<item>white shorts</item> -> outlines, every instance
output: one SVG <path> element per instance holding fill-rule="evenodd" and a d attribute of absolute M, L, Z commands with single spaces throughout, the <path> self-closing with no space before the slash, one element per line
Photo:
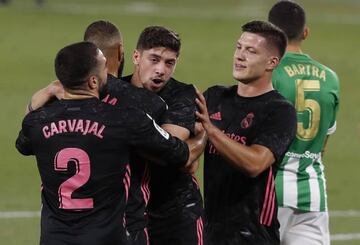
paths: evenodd
<path fill-rule="evenodd" d="M 278 219 L 280 223 L 280 237 L 281 245 L 330 245 L 329 222 L 328 212 L 306 212 L 298 210 L 291 208 L 278 208 Z"/>

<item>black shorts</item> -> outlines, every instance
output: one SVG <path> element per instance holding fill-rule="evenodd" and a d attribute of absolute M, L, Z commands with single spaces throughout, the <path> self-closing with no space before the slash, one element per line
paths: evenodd
<path fill-rule="evenodd" d="M 169 245 L 167 244 L 176 245 L 203 245 L 203 227 L 202 204 L 194 204 L 194 206 L 184 207 L 176 212 L 174 212 L 170 215 L 149 215 L 149 236 L 151 245 Z"/>

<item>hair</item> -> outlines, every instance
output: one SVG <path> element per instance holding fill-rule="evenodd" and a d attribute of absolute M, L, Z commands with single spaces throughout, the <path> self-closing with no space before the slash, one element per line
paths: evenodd
<path fill-rule="evenodd" d="M 252 21 L 247 23 L 242 26 L 242 30 L 243 32 L 247 32 L 254 33 L 263 37 L 266 39 L 268 45 L 277 49 L 280 59 L 284 54 L 286 49 L 287 43 L 287 38 L 285 34 L 281 29 L 274 25 L 268 22 L 264 21 Z"/>
<path fill-rule="evenodd" d="M 115 25 L 108 21 L 100 20 L 92 23 L 88 26 L 84 34 L 84 41 L 91 42 L 93 43 L 100 49 L 105 53 L 107 49 L 115 47 L 117 47 L 118 44 L 122 42 L 122 39 L 121 34 L 119 30 Z"/>
<path fill-rule="evenodd" d="M 64 88 L 72 89 L 77 88 L 83 85 L 86 81 L 90 75 L 93 70 L 97 68 L 98 64 L 97 58 L 99 50 L 94 43 L 86 42 L 80 42 L 73 44 L 69 45 L 61 49 L 57 54 L 55 60 L 55 72 L 57 77 L 61 82 Z"/>
<path fill-rule="evenodd" d="M 283 30 L 287 36 L 290 41 L 296 41 L 300 40 L 305 26 L 306 21 L 306 17 L 304 9 L 301 6 L 294 2 L 288 1 L 280 1 L 274 5 L 269 12 L 268 16 L 268 20 Z"/>
<path fill-rule="evenodd" d="M 181 41 L 178 34 L 175 32 L 164 27 L 160 26 L 149 26 L 144 29 L 140 35 L 137 44 L 136 49 L 140 51 L 144 50 L 148 50 L 154 48 L 160 47 L 164 47 L 176 52 L 177 56 L 179 56 L 181 45 Z"/>

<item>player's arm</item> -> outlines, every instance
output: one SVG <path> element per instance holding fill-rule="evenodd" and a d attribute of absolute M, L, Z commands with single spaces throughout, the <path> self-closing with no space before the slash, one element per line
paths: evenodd
<path fill-rule="evenodd" d="M 190 131 L 186 128 L 173 124 L 163 124 L 161 127 L 173 136 L 174 136 L 182 140 L 187 142 L 189 146 L 190 155 L 189 160 L 184 169 L 185 171 L 190 173 L 192 174 L 196 172 L 198 168 L 199 164 L 199 163 L 198 159 L 202 152 L 201 149 L 203 149 L 201 143 L 205 133 L 201 135 L 197 135 L 189 139 L 190 133 Z"/>
<path fill-rule="evenodd" d="M 324 142 L 324 145 L 321 152 L 321 156 L 323 159 L 324 155 L 327 145 L 329 137 L 329 135 L 327 135 Z"/>
<path fill-rule="evenodd" d="M 202 123 L 195 123 L 195 135 L 189 139 L 190 132 L 188 129 L 175 125 L 166 124 L 166 127 L 162 126 L 165 129 L 171 131 L 167 131 L 172 135 L 184 141 L 188 144 L 189 150 L 189 158 L 187 163 L 183 170 L 191 174 L 195 174 L 199 167 L 199 159 L 205 148 L 207 139 L 207 135 L 201 124 Z M 179 128 L 181 130 L 175 130 Z"/>
<path fill-rule="evenodd" d="M 190 131 L 187 129 L 183 127 L 173 124 L 162 124 L 161 127 L 173 136 L 174 136 L 184 141 L 188 139 L 190 135 Z"/>
<path fill-rule="evenodd" d="M 171 136 L 168 132 L 163 129 L 147 114 L 136 108 L 131 108 L 128 115 L 132 117 L 128 117 L 127 124 L 128 144 L 136 149 L 147 158 L 161 165 L 177 167 L 184 167 L 189 159 L 189 145 L 176 137 Z"/>
<path fill-rule="evenodd" d="M 25 110 L 25 114 L 29 114 L 28 113 L 41 107 L 55 98 L 60 99 L 63 97 L 64 93 L 64 89 L 59 80 L 56 80 L 52 82 L 47 86 L 37 91 L 32 97 Z"/>
<path fill-rule="evenodd" d="M 246 174 L 251 177 L 255 177 L 259 175 L 276 161 L 276 159 L 272 151 L 268 148 L 264 146 L 259 144 L 255 144 L 248 146 L 244 145 L 233 140 L 226 136 L 224 133 L 211 123 L 208 113 L 205 99 L 203 95 L 197 90 L 198 98 L 196 101 L 199 109 L 196 113 L 199 119 L 202 123 L 205 130 L 207 132 L 208 138 L 212 143 L 219 153 L 221 155 L 231 163 L 242 171 Z"/>
<path fill-rule="evenodd" d="M 205 138 L 206 134 L 201 125 L 201 130 L 196 130 L 195 117 L 195 110 L 196 106 L 195 102 L 196 92 L 194 86 L 188 86 L 178 92 L 176 98 L 173 100 L 171 100 L 168 111 L 164 114 L 162 120 L 163 122 L 162 127 L 172 135 L 177 137 L 180 139 L 185 141 L 190 144 L 190 159 L 191 163 L 184 170 L 190 173 L 195 173 L 198 168 L 199 164 L 199 157 L 203 151 L 206 140 Z"/>
<path fill-rule="evenodd" d="M 323 147 L 321 153 L 322 158 L 324 157 L 324 153 L 325 153 L 328 141 L 329 138 L 331 134 L 332 134 L 336 131 L 337 125 L 336 121 L 334 122 L 332 127 L 328 129 L 326 138 L 325 139 Z"/>
<path fill-rule="evenodd" d="M 33 155 L 33 151 L 30 139 L 28 137 L 26 134 L 26 130 L 27 126 L 26 127 L 25 122 L 26 118 L 25 118 L 22 124 L 22 128 L 16 140 L 15 146 L 20 153 L 24 155 Z"/>

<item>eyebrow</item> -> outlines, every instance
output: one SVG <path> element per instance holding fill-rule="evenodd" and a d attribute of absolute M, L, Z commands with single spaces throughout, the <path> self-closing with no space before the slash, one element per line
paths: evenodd
<path fill-rule="evenodd" d="M 163 57 L 161 55 L 153 54 L 155 53 L 150 53 L 149 56 L 152 57 L 158 58 L 160 59 Z M 166 62 L 171 61 L 176 61 L 176 58 L 168 58 L 170 59 L 165 59 Z"/>
<path fill-rule="evenodd" d="M 161 56 L 153 53 L 148 54 L 153 57 L 160 58 L 161 58 Z"/>

